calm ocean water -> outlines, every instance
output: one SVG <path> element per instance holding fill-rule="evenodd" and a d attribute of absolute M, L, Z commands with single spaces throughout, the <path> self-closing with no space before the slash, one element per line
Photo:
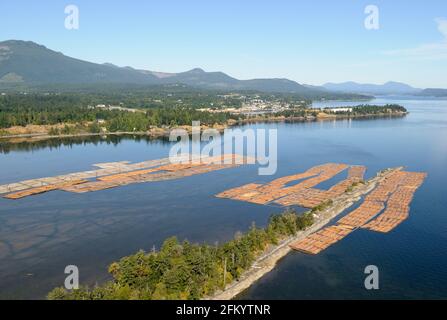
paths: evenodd
<path fill-rule="evenodd" d="M 444 191 L 447 178 L 447 100 L 379 99 L 371 103 L 400 103 L 412 112 L 404 118 L 286 124 L 257 124 L 250 127 L 278 128 L 278 171 L 274 177 L 259 177 L 255 166 L 246 166 L 173 181 L 140 184 L 85 194 L 74 194 L 58 191 L 13 201 L 0 198 L 0 298 L 44 298 L 48 291 L 63 284 L 65 266 L 71 264 L 79 266 L 81 283 L 92 285 L 108 278 L 107 267 L 111 262 L 140 249 L 150 250 L 154 244 L 158 248 L 163 240 L 172 235 L 195 242 L 221 242 L 232 238 L 235 232 L 246 230 L 254 220 L 259 227 L 265 225 L 270 214 L 282 211 L 277 208 L 214 198 L 215 194 L 229 188 L 255 181 L 261 182 L 302 171 L 312 166 L 328 162 L 368 165 L 368 176 L 373 176 L 379 169 L 403 165 L 409 170 L 426 172 L 430 175 L 417 193 L 411 207 L 410 218 L 388 235 L 358 230 L 316 257 L 292 252 L 280 262 L 276 268 L 240 296 L 245 299 L 293 299 L 336 298 L 340 299 L 399 298 L 447 298 L 447 198 Z M 11 147 L 3 144 L 0 149 L 0 184 L 27 179 L 85 170 L 89 170 L 94 163 L 129 160 L 138 161 L 167 157 L 170 143 L 126 138 L 112 140 L 96 139 L 79 143 L 69 140 L 61 144 L 55 140 L 53 145 Z M 364 267 L 373 264 L 379 267 L 380 273 L 380 290 L 371 292 L 364 289 Z M 321 105 L 336 105 L 330 102 Z"/>

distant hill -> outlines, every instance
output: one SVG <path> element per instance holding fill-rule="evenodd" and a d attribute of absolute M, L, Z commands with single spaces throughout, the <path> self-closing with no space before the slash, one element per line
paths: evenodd
<path fill-rule="evenodd" d="M 422 96 L 441 97 L 447 97 L 447 89 L 432 88 L 428 88 L 421 91 L 418 95 Z"/>
<path fill-rule="evenodd" d="M 20 88 L 32 87 L 41 90 L 48 88 L 73 88 L 78 87 L 83 88 L 104 86 L 129 88 L 130 85 L 149 86 L 176 84 L 183 84 L 188 86 L 202 89 L 225 90 L 245 90 L 266 92 L 299 94 L 306 98 L 366 98 L 361 96 L 344 95 L 340 93 L 331 93 L 323 88 L 302 85 L 294 81 L 280 78 L 276 79 L 265 79 L 239 80 L 221 72 L 206 72 L 199 68 L 179 73 L 169 73 L 140 70 L 129 67 L 121 67 L 108 63 L 101 64 L 93 63 L 69 57 L 30 41 L 10 40 L 0 42 L 0 87 L 5 88 L 16 86 Z"/>
<path fill-rule="evenodd" d="M 384 95 L 391 95 L 395 94 L 402 95 L 416 94 L 422 91 L 419 89 L 415 88 L 403 83 L 395 82 L 390 81 L 382 85 L 370 84 L 362 84 L 354 82 L 334 83 L 327 83 L 322 86 L 329 90 L 337 92 L 347 92 L 361 94 Z"/>
<path fill-rule="evenodd" d="M 282 78 L 266 79 L 239 80 L 221 72 L 207 72 L 199 68 L 196 68 L 189 71 L 178 73 L 170 73 L 172 74 L 158 72 L 142 71 L 159 77 L 160 81 L 165 84 L 170 83 L 183 83 L 191 86 L 209 89 L 220 90 L 251 90 L 265 92 L 292 93 L 305 94 L 321 94 L 323 91 L 313 88 L 309 88 L 294 81 Z"/>
<path fill-rule="evenodd" d="M 60 53 L 46 48 L 33 42 L 11 40 L 9 41 L 0 42 L 0 83 L 22 83 L 34 85 L 61 83 L 72 84 L 77 83 L 81 84 L 98 83 L 122 83 L 153 84 L 157 83 L 158 78 L 152 75 L 143 74 L 139 71 L 127 68 L 121 68 L 108 64 L 96 64 L 68 57 Z"/>
<path fill-rule="evenodd" d="M 200 68 L 196 68 L 189 71 L 179 73 L 175 73 L 167 74 L 162 72 L 158 73 L 159 81 L 163 83 L 183 83 L 191 86 L 200 87 L 205 87 L 213 89 L 217 89 L 226 88 L 234 86 L 238 84 L 239 80 L 233 78 L 222 72 L 206 72 Z"/>

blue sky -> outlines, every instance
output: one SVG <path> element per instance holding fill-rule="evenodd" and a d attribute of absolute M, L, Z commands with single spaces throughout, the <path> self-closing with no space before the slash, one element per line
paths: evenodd
<path fill-rule="evenodd" d="M 0 4 L 0 40 L 17 39 L 34 41 L 67 55 L 98 63 L 109 62 L 122 66 L 169 72 L 181 72 L 198 66 L 208 71 L 222 71 L 241 79 L 269 77 L 286 77 L 299 82 L 318 85 L 327 82 L 353 81 L 375 83 L 382 83 L 389 80 L 405 82 L 418 87 L 447 87 L 447 0 L 389 0 L 385 1 L 339 0 L 294 1 L 290 0 L 264 1 L 232 1 L 173 0 L 157 1 L 124 1 L 50 0 L 44 1 L 2 0 Z M 68 30 L 64 28 L 65 6 L 70 4 L 78 5 L 80 13 L 80 30 Z M 368 30 L 364 27 L 365 7 L 372 4 L 379 8 L 380 26 L 379 30 Z"/>

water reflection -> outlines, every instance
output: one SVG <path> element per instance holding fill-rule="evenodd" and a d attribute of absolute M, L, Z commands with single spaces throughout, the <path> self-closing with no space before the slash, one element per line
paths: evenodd
<path fill-rule="evenodd" d="M 71 147 L 73 146 L 91 144 L 96 146 L 100 144 L 117 145 L 125 141 L 145 142 L 148 144 L 154 143 L 169 144 L 169 137 L 154 137 L 143 135 L 104 135 L 102 136 L 96 135 L 94 136 L 62 137 L 48 138 L 40 138 L 36 137 L 31 139 L 27 138 L 0 139 L 0 153 L 7 154 L 14 151 L 24 151 L 29 152 L 44 149 L 57 149 L 63 146 Z"/>

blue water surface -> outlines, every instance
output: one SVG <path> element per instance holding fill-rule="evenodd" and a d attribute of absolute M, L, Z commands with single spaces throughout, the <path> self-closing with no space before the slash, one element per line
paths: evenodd
<path fill-rule="evenodd" d="M 215 198 L 215 193 L 251 182 L 262 182 L 303 171 L 310 167 L 328 162 L 367 165 L 369 178 L 383 168 L 404 165 L 408 170 L 428 172 L 428 177 L 411 204 L 410 218 L 391 233 L 382 234 L 360 229 L 315 257 L 294 252 L 282 259 L 277 267 L 240 296 L 245 299 L 294 299 L 447 298 L 447 199 L 445 195 L 447 176 L 447 100 L 388 98 L 377 98 L 372 104 L 400 103 L 411 112 L 404 118 L 371 119 L 296 123 L 254 124 L 243 128 L 278 129 L 278 169 L 275 176 L 259 176 L 257 166 L 244 166 L 171 181 L 136 184 L 119 188 L 83 194 L 74 194 L 61 191 L 52 192 L 15 201 L 0 198 L 0 298 L 43 298 L 52 288 L 63 285 L 65 265 L 79 266 L 81 283 L 91 285 L 108 279 L 107 267 L 111 262 L 140 249 L 151 250 L 154 245 L 157 249 L 167 237 L 174 236 L 196 242 L 218 243 L 231 239 L 237 231 L 247 230 L 253 221 L 260 226 L 266 225 L 269 215 L 282 211 L 278 208 Z M 101 139 L 79 143 L 56 143 L 52 146 L 12 147 L 2 144 L 0 156 L 0 184 L 91 169 L 94 163 L 128 160 L 132 162 L 167 157 L 171 143 L 128 138 L 115 140 Z M 364 288 L 364 267 L 372 264 L 378 266 L 380 273 L 380 290 L 370 292 Z M 324 102 L 320 106 L 338 106 L 356 102 Z"/>

